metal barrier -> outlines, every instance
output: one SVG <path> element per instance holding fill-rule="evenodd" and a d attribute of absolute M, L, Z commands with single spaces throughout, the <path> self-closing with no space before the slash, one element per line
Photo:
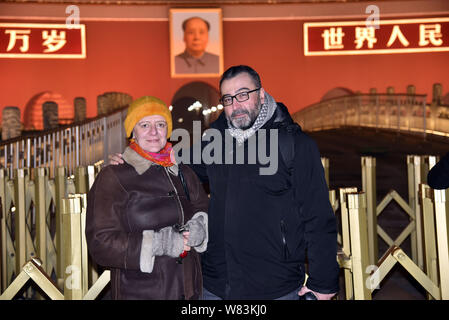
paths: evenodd
<path fill-rule="evenodd" d="M 68 199 L 63 199 L 63 210 L 65 237 L 64 249 L 65 264 L 64 296 L 66 300 L 92 300 L 97 297 L 108 283 L 110 279 L 110 271 L 106 270 L 99 278 L 96 268 L 91 264 L 89 266 L 89 259 L 85 234 L 85 227 L 87 203 L 87 195 L 85 193 L 70 195 Z"/>
<path fill-rule="evenodd" d="M 449 282 L 449 277 L 444 273 L 438 283 L 439 270 L 449 270 L 448 219 L 449 208 L 446 201 L 447 191 L 437 191 L 431 189 L 425 184 L 428 170 L 439 160 L 434 156 L 424 156 L 408 155 L 407 159 L 409 196 L 408 204 L 395 190 L 390 191 L 376 206 L 376 159 L 372 157 L 362 157 L 362 186 L 363 192 L 357 194 L 357 188 L 339 188 L 339 204 L 336 200 L 334 190 L 330 190 L 330 200 L 335 212 L 340 207 L 340 220 L 341 231 L 338 235 L 338 242 L 341 247 L 337 259 L 340 265 L 344 269 L 345 293 L 347 299 L 371 299 L 371 294 L 394 266 L 398 262 L 419 282 L 428 293 L 428 297 L 432 299 L 449 299 L 446 293 Z M 391 201 L 396 201 L 401 208 L 409 215 L 410 222 L 394 241 L 377 223 L 377 218 Z M 377 258 L 378 248 L 376 243 L 379 235 L 390 247 L 378 262 Z M 408 236 L 411 236 L 412 252 L 412 259 L 399 247 Z M 439 223 L 433 223 L 437 218 Z"/>
<path fill-rule="evenodd" d="M 440 282 L 441 298 L 445 300 L 449 300 L 449 275 L 447 271 L 449 268 L 449 244 L 448 237 L 449 227 L 448 190 L 433 190 L 434 196 L 433 194 L 435 213 L 435 222 L 437 237 L 438 259 Z M 432 265 L 434 263 L 435 257 L 430 256 L 428 264 Z"/>
<path fill-rule="evenodd" d="M 363 192 L 357 192 L 357 188 L 339 188 L 339 202 L 335 190 L 330 190 L 329 199 L 334 210 L 341 209 L 341 249 L 338 253 L 337 259 L 344 272 L 346 298 L 369 300 L 376 289 L 393 267 L 398 262 L 422 285 L 431 299 L 449 299 L 449 278 L 446 271 L 449 267 L 448 225 L 449 221 L 449 205 L 447 200 L 448 191 L 436 191 L 421 183 L 418 196 L 422 212 L 425 271 L 407 256 L 397 245 L 393 244 L 374 267 L 370 260 L 367 203 L 367 195 Z M 110 281 L 110 271 L 104 271 L 99 278 L 94 267 L 89 264 L 85 235 L 86 194 L 73 194 L 67 190 L 88 190 L 90 184 L 88 175 L 89 169 L 80 167 L 77 172 L 78 181 L 74 182 L 70 177 L 66 177 L 66 194 L 61 200 L 61 229 L 64 236 L 62 240 L 63 250 L 58 252 L 62 257 L 61 275 L 56 282 L 52 280 L 42 260 L 27 255 L 33 252 L 28 246 L 36 243 L 50 243 L 37 238 L 33 243 L 27 228 L 26 214 L 17 215 L 17 219 L 24 221 L 16 224 L 25 229 L 25 236 L 15 239 L 10 238 L 8 242 L 26 253 L 22 266 L 10 260 L 9 264 L 15 267 L 17 276 L 2 293 L 0 299 L 13 299 L 20 290 L 24 288 L 29 279 L 33 280 L 49 298 L 70 300 L 87 299 L 95 299 Z M 38 170 L 34 180 L 28 180 L 28 170 L 18 169 L 13 184 L 29 186 L 23 193 L 30 194 L 31 186 L 42 184 L 42 170 Z M 4 197 L 6 203 L 13 199 L 16 194 Z M 39 194 L 40 187 L 34 187 L 34 193 Z M 46 234 L 50 234 L 47 222 L 45 222 Z M 36 216 L 36 223 L 43 218 Z M 51 246 L 57 248 L 55 244 L 50 240 Z M 42 257 L 48 256 L 48 250 Z M 6 184 L 12 186 L 9 180 Z M 20 187 L 14 188 L 20 191 Z"/>
<path fill-rule="evenodd" d="M 341 240 L 340 244 L 342 249 L 337 253 L 337 259 L 341 268 L 344 268 L 345 288 L 346 293 L 346 297 L 350 299 L 353 297 L 353 282 L 351 270 L 352 270 L 351 255 L 351 239 L 350 235 L 348 210 L 346 193 L 352 193 L 357 192 L 357 188 L 340 188 L 339 193 L 341 213 Z"/>
<path fill-rule="evenodd" d="M 32 260 L 28 261 L 22 269 L 22 270 L 8 288 L 0 296 L 0 300 L 12 300 L 23 287 L 25 286 L 29 279 L 31 279 L 53 300 L 64 300 L 64 295 L 60 292 L 55 284 L 48 276 L 41 266 L 41 260 L 34 258 Z"/>
<path fill-rule="evenodd" d="M 37 257 L 30 260 L 25 264 L 16 278 L 6 289 L 0 297 L 0 300 L 10 300 L 14 298 L 20 290 L 24 288 L 30 278 L 31 278 L 51 300 L 92 300 L 96 298 L 110 281 L 110 271 L 104 271 L 100 277 L 89 281 L 89 274 L 96 271 L 88 263 L 88 257 L 87 246 L 85 236 L 85 226 L 87 198 L 85 194 L 72 194 L 62 200 L 62 214 L 64 238 L 63 265 L 64 273 L 63 286 L 59 285 L 50 279 L 47 273 L 42 267 L 42 262 Z M 64 287 L 61 293 L 59 287 Z"/>
<path fill-rule="evenodd" d="M 428 170 L 436 163 L 438 157 L 426 155 L 427 156 L 407 155 L 407 166 L 409 198 L 407 203 L 395 190 L 391 190 L 377 205 L 376 198 L 376 159 L 372 157 L 361 157 L 362 173 L 362 188 L 366 195 L 367 201 L 368 237 L 370 261 L 373 265 L 377 260 L 378 249 L 377 240 L 379 235 L 389 246 L 400 246 L 409 235 L 411 239 L 412 260 L 421 268 L 423 268 L 423 255 L 424 257 L 422 226 L 421 207 L 419 200 L 419 185 L 426 182 Z M 391 201 L 395 201 L 404 211 L 409 216 L 410 222 L 396 239 L 392 239 L 377 222 L 377 218 L 383 211 Z"/>
<path fill-rule="evenodd" d="M 363 192 L 359 193 L 353 192 L 353 189 L 340 189 L 342 216 L 343 247 L 338 256 L 339 265 L 345 270 L 345 281 L 346 299 L 371 300 L 373 290 L 380 289 L 379 285 L 397 262 L 428 292 L 428 298 L 449 300 L 449 276 L 446 271 L 449 267 L 449 242 L 448 238 L 449 226 L 449 204 L 447 200 L 448 190 L 433 190 L 424 184 L 420 184 L 421 191 L 420 196 L 423 209 L 424 234 L 426 251 L 426 272 L 410 259 L 402 249 L 393 244 L 373 268 L 369 261 L 368 250 L 366 200 L 366 196 Z"/>
<path fill-rule="evenodd" d="M 11 178 L 7 169 L 0 169 L 0 193 L 2 208 L 1 230 L 2 238 L 2 299 L 12 299 L 31 278 L 51 299 L 95 299 L 109 282 L 110 274 L 108 270 L 99 276 L 95 265 L 89 262 L 84 234 L 85 224 L 86 195 L 102 165 L 75 168 L 74 175 L 69 175 L 65 167 L 56 168 L 54 179 L 49 178 L 49 168 L 27 168 L 15 169 Z M 340 188 L 338 200 L 335 190 L 329 190 L 329 200 L 335 212 L 340 208 L 341 216 L 341 233 L 337 236 L 341 247 L 337 259 L 344 270 L 346 299 L 370 299 L 373 291 L 398 261 L 429 293 L 429 298 L 446 299 L 449 278 L 439 271 L 449 267 L 447 232 L 448 212 L 445 193 L 433 190 L 423 184 L 422 178 L 437 160 L 434 156 L 408 156 L 409 190 L 413 190 L 408 204 L 393 189 L 376 207 L 375 158 L 362 157 L 362 176 L 364 192 L 357 193 L 357 188 Z M 411 222 L 396 240 L 392 240 L 372 219 L 381 213 L 388 203 L 393 200 L 397 201 L 409 215 Z M 421 251 L 423 257 L 411 259 L 398 247 L 405 238 L 415 232 L 418 225 L 417 220 L 424 233 L 416 235 L 416 243 L 412 256 Z M 378 262 L 372 260 L 375 246 L 372 234 L 380 235 L 391 247 Z M 321 158 L 327 183 L 329 183 L 329 159 Z M 377 265 L 373 273 L 367 273 L 367 268 Z M 441 213 L 435 216 L 434 211 Z"/>
<path fill-rule="evenodd" d="M 368 250 L 370 263 L 375 264 L 378 260 L 378 237 L 385 241 L 388 246 L 400 246 L 410 235 L 411 239 L 412 253 L 413 261 L 423 268 L 423 243 L 421 209 L 419 202 L 419 185 L 426 181 L 427 174 L 430 168 L 438 161 L 438 157 L 429 155 L 423 156 L 409 155 L 407 158 L 409 199 L 408 203 L 393 189 L 377 204 L 376 169 L 376 159 L 373 157 L 361 157 L 362 189 L 366 196 L 367 227 Z M 404 211 L 409 216 L 410 222 L 396 239 L 392 239 L 377 222 L 377 217 L 381 214 L 391 201 L 395 201 Z M 329 159 L 323 157 L 321 159 L 325 170 L 326 180 L 329 186 Z M 335 213 L 339 207 L 339 202 L 332 193 L 331 189 L 330 194 L 331 203 Z M 341 192 L 356 192 L 358 188 L 343 188 L 340 192 L 339 198 L 340 202 L 345 200 Z M 344 240 L 339 232 L 338 237 L 338 244 L 344 247 Z"/>
<path fill-rule="evenodd" d="M 40 268 L 61 285 L 64 277 L 64 243 L 67 233 L 63 231 L 63 198 L 67 198 L 69 194 L 73 194 L 87 191 L 94 181 L 96 173 L 101 169 L 101 162 L 93 166 L 75 168 L 75 175 L 68 175 L 68 170 L 64 167 L 58 167 L 55 171 L 55 176 L 52 180 L 49 175 L 49 168 L 24 168 L 14 169 L 13 176 L 9 176 L 9 170 L 0 169 L 0 194 L 2 209 L 0 222 L 1 240 L 1 290 L 4 291 L 11 283 L 15 275 L 19 275 L 26 261 L 38 257 Z"/>

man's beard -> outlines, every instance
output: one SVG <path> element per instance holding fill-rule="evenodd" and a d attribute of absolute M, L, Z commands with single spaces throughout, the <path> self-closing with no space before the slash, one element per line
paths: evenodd
<path fill-rule="evenodd" d="M 261 99 L 258 99 L 256 108 L 251 109 L 251 111 L 244 109 L 235 110 L 230 116 L 229 121 L 233 127 L 238 129 L 245 130 L 246 130 L 252 127 L 259 114 L 261 105 L 260 100 Z M 245 114 L 248 116 L 244 117 L 235 119 L 233 117 L 241 114 Z"/>

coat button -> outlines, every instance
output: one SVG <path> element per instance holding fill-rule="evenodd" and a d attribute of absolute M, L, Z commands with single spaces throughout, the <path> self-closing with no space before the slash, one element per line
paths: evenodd
<path fill-rule="evenodd" d="M 174 196 L 175 194 L 175 192 L 173 191 L 169 191 L 168 194 L 168 196 Z"/>

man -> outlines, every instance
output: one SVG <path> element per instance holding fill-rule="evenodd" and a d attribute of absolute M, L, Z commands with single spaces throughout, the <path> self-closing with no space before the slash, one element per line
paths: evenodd
<path fill-rule="evenodd" d="M 436 163 L 436 165 L 432 167 L 427 176 L 427 182 L 430 187 L 434 189 L 440 190 L 449 188 L 449 152 L 443 157 L 442 157 L 440 161 Z"/>
<path fill-rule="evenodd" d="M 220 81 L 221 100 L 225 110 L 211 126 L 222 133 L 222 143 L 226 143 L 225 136 L 227 131 L 234 138 L 233 142 L 243 147 L 246 153 L 255 144 L 266 143 L 267 151 L 272 139 L 265 141 L 259 133 L 263 130 L 279 129 L 277 155 L 280 160 L 278 170 L 273 175 L 261 175 L 259 169 L 264 166 L 259 162 L 239 164 L 203 164 L 190 164 L 202 181 L 208 181 L 210 190 L 209 217 L 209 239 L 207 251 L 202 254 L 203 299 L 270 299 L 293 300 L 311 291 L 317 299 L 329 299 L 337 293 L 339 268 L 336 260 L 337 248 L 336 220 L 330 204 L 328 191 L 318 149 L 314 141 L 299 129 L 291 132 L 285 129 L 295 127 L 285 105 L 276 102 L 263 88 L 258 74 L 249 66 L 233 66 L 225 72 Z M 292 159 L 287 159 L 282 153 L 283 146 L 292 149 Z M 308 266 L 308 280 L 304 287 L 306 258 Z M 203 142 L 203 149 L 208 142 Z"/>
<path fill-rule="evenodd" d="M 183 22 L 182 26 L 184 33 L 185 51 L 175 57 L 175 74 L 188 74 L 192 73 L 196 74 L 205 73 L 219 73 L 219 56 L 205 51 L 208 43 L 210 26 L 209 22 L 199 17 L 191 17 Z"/>

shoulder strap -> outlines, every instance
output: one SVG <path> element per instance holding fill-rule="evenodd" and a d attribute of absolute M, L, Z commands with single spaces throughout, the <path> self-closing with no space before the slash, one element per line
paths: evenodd
<path fill-rule="evenodd" d="M 294 169 L 293 163 L 295 155 L 295 142 L 294 137 L 295 133 L 301 130 L 300 126 L 294 122 L 283 126 L 279 130 L 279 145 L 280 151 L 282 158 L 288 169 L 291 176 L 293 173 L 293 167 Z"/>

